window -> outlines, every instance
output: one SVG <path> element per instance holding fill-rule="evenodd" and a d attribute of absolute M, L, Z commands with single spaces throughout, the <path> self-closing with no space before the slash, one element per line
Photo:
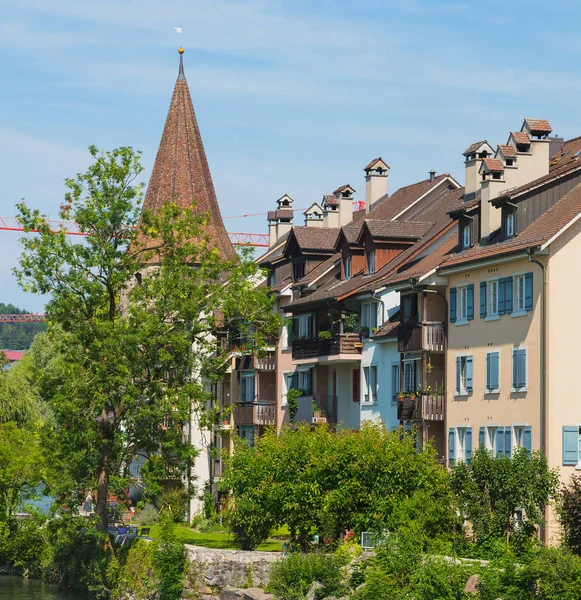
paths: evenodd
<path fill-rule="evenodd" d="M 451 288 L 450 291 L 449 308 L 450 314 L 450 322 L 460 325 L 466 324 L 470 320 L 474 318 L 474 284 L 469 284 L 456 288 Z"/>
<path fill-rule="evenodd" d="M 364 374 L 364 402 L 376 402 L 377 398 L 377 367 L 374 365 L 363 368 Z"/>
<path fill-rule="evenodd" d="M 574 426 L 564 426 L 562 429 L 562 451 L 563 457 L 561 462 L 565 465 L 576 465 L 577 469 L 581 469 L 581 426 L 576 425 Z"/>
<path fill-rule="evenodd" d="M 524 447 L 524 426 L 513 426 L 513 442 L 512 446 L 517 449 Z"/>
<path fill-rule="evenodd" d="M 369 250 L 367 253 L 367 269 L 369 274 L 371 274 L 375 273 L 375 250 Z"/>
<path fill-rule="evenodd" d="M 312 368 L 303 367 L 294 372 L 285 375 L 287 391 L 291 389 L 296 389 L 304 391 L 304 396 L 308 396 L 312 395 Z"/>
<path fill-rule="evenodd" d="M 376 327 L 377 329 L 377 324 L 378 302 L 372 302 L 370 303 L 366 303 L 362 305 L 362 313 L 361 322 L 362 328 L 368 328 L 370 335 Z"/>
<path fill-rule="evenodd" d="M 471 226 L 472 225 L 468 224 L 463 226 L 462 233 L 462 240 L 463 248 L 469 248 L 471 245 Z"/>
<path fill-rule="evenodd" d="M 400 384 L 400 368 L 399 364 L 393 364 L 391 369 L 392 383 L 391 387 L 392 389 L 392 401 L 395 402 L 397 401 L 397 397 L 401 389 Z"/>
<path fill-rule="evenodd" d="M 417 294 L 409 294 L 402 297 L 401 303 L 402 305 L 403 321 L 406 322 L 416 319 L 417 315 Z"/>
<path fill-rule="evenodd" d="M 512 365 L 512 391 L 517 392 L 526 391 L 527 385 L 527 352 L 526 348 L 513 348 Z"/>
<path fill-rule="evenodd" d="M 418 384 L 418 367 L 420 359 L 412 359 L 408 360 L 404 359 L 403 365 L 404 373 L 404 392 L 416 392 Z"/>
<path fill-rule="evenodd" d="M 467 287 L 462 287 L 458 290 L 460 291 L 459 308 L 459 317 L 461 321 L 467 321 L 467 308 L 468 304 L 467 301 L 468 297 L 467 292 Z"/>
<path fill-rule="evenodd" d="M 350 279 L 351 277 L 351 262 L 352 260 L 351 256 L 348 256 L 344 258 L 344 275 L 345 279 Z"/>
<path fill-rule="evenodd" d="M 307 314 L 303 315 L 299 315 L 293 319 L 294 331 L 295 336 L 299 339 L 309 339 L 313 337 L 313 318 L 311 314 Z"/>
<path fill-rule="evenodd" d="M 283 373 L 283 392 L 281 402 L 281 406 L 288 406 L 288 401 L 287 394 L 288 390 L 292 389 L 293 377 L 294 373 Z"/>
<path fill-rule="evenodd" d="M 470 393 L 473 388 L 473 356 L 458 356 L 456 359 L 456 395 L 464 395 Z"/>
<path fill-rule="evenodd" d="M 525 280 L 525 275 L 520 275 L 515 277 L 515 288 L 516 304 L 515 308 L 517 313 L 522 313 L 526 312 L 525 305 L 525 289 L 526 285 Z"/>
<path fill-rule="evenodd" d="M 500 180 L 501 178 L 501 173 L 492 173 L 492 178 L 495 180 Z"/>
<path fill-rule="evenodd" d="M 495 455 L 497 455 L 498 427 L 494 426 L 486 427 L 486 441 L 485 445 L 486 449 L 493 453 Z"/>
<path fill-rule="evenodd" d="M 254 444 L 254 426 L 241 426 L 240 429 L 240 436 L 241 438 L 246 440 L 249 446 L 253 446 Z"/>
<path fill-rule="evenodd" d="M 514 159 L 510 158 L 507 158 L 505 162 L 506 165 L 508 166 L 512 166 L 514 162 Z"/>
<path fill-rule="evenodd" d="M 513 237 L 514 235 L 514 231 L 515 217 L 514 212 L 509 212 L 511 213 L 507 213 L 506 218 L 505 227 L 506 237 Z"/>
<path fill-rule="evenodd" d="M 470 462 L 472 457 L 472 427 L 453 427 L 449 429 L 448 440 L 448 462 L 450 467 L 457 462 Z"/>
<path fill-rule="evenodd" d="M 292 344 L 293 336 L 293 321 L 292 314 L 287 314 L 282 311 L 281 313 L 281 317 L 284 323 L 282 328 L 281 335 L 281 349 L 284 350 L 288 349 L 290 344 Z"/>
<path fill-rule="evenodd" d="M 294 281 L 297 281 L 301 279 L 305 276 L 305 263 L 303 262 L 293 263 L 293 275 Z"/>
<path fill-rule="evenodd" d="M 253 402 L 255 398 L 255 372 L 241 372 L 240 385 L 241 389 L 240 400 L 242 402 Z"/>
<path fill-rule="evenodd" d="M 489 316 L 494 316 L 498 315 L 498 303 L 499 281 L 497 280 L 489 282 L 488 302 L 489 300 L 488 313 Z"/>
<path fill-rule="evenodd" d="M 486 393 L 497 393 L 500 389 L 499 380 L 499 352 L 488 352 L 486 356 Z"/>
<path fill-rule="evenodd" d="M 510 426 L 503 426 L 491 425 L 486 427 L 480 427 L 479 440 L 479 445 L 483 446 L 497 456 L 501 457 L 504 456 L 511 457 L 513 448 L 524 448 L 531 452 L 532 450 L 532 427 L 524 425 Z"/>

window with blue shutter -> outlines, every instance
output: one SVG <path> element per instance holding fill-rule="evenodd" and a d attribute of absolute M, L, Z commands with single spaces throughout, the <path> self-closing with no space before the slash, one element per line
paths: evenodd
<path fill-rule="evenodd" d="M 467 320 L 474 320 L 474 285 L 470 283 L 467 287 Z"/>
<path fill-rule="evenodd" d="M 453 466 L 455 462 L 455 432 L 454 428 L 450 428 L 448 436 L 448 466 Z"/>
<path fill-rule="evenodd" d="M 574 465 L 578 463 L 579 459 L 579 427 L 575 426 L 563 426 L 562 431 L 562 450 L 563 454 L 562 461 L 564 465 Z"/>
<path fill-rule="evenodd" d="M 496 314 L 501 315 L 505 314 L 505 279 L 499 279 L 498 282 L 498 310 Z"/>
<path fill-rule="evenodd" d="M 499 352 L 488 352 L 486 359 L 486 387 L 488 392 L 499 390 Z"/>
<path fill-rule="evenodd" d="M 497 445 L 496 455 L 499 457 L 503 457 L 505 454 L 505 427 L 498 427 L 496 436 L 496 447 Z"/>
<path fill-rule="evenodd" d="M 457 357 L 456 360 L 456 393 L 460 393 L 461 391 L 461 357 Z"/>
<path fill-rule="evenodd" d="M 512 385 L 513 389 L 517 391 L 526 389 L 527 383 L 527 375 L 526 371 L 527 361 L 527 353 L 526 349 L 518 349 L 513 349 L 512 372 L 513 370 Z"/>
<path fill-rule="evenodd" d="M 485 439 L 486 433 L 486 428 L 484 427 L 480 427 L 479 430 L 479 448 L 485 448 L 486 446 L 486 437 Z"/>
<path fill-rule="evenodd" d="M 505 310 L 506 314 L 511 314 L 513 309 L 513 280 L 512 276 L 511 276 L 504 279 L 505 299 Z"/>
<path fill-rule="evenodd" d="M 533 276 L 532 272 L 530 272 L 525 274 L 525 310 L 529 311 L 533 309 Z"/>
<path fill-rule="evenodd" d="M 470 392 L 473 388 L 473 356 L 469 356 L 465 358 L 466 362 L 466 367 L 465 365 L 466 373 L 466 390 Z"/>
<path fill-rule="evenodd" d="M 472 427 L 467 427 L 465 434 L 465 462 L 470 464 L 472 457 Z"/>
<path fill-rule="evenodd" d="M 456 322 L 457 316 L 456 318 L 457 310 L 457 288 L 450 288 L 450 308 L 449 306 L 450 313 L 450 322 Z"/>
<path fill-rule="evenodd" d="M 530 455 L 532 451 L 532 427 L 527 425 L 524 429 L 523 436 L 523 447 L 527 450 Z"/>
<path fill-rule="evenodd" d="M 511 458 L 512 454 L 512 434 L 511 427 L 506 427 L 505 430 L 505 440 L 504 444 L 505 454 L 508 458 Z"/>
<path fill-rule="evenodd" d="M 487 314 L 487 282 L 480 282 L 480 317 L 485 318 Z"/>

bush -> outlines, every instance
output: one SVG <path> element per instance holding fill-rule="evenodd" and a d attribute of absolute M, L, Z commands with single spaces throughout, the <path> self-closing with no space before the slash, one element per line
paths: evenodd
<path fill-rule="evenodd" d="M 174 522 L 171 517 L 163 515 L 161 521 L 161 532 L 159 540 L 155 542 L 153 546 L 152 563 L 153 568 L 159 579 L 159 586 L 158 588 L 160 600 L 179 600 L 183 587 L 183 582 L 187 564 L 187 555 L 185 547 L 181 542 L 177 541 Z"/>
<path fill-rule="evenodd" d="M 568 485 L 562 488 L 557 508 L 560 522 L 563 529 L 563 540 L 570 551 L 581 556 L 581 477 L 573 475 L 570 480 Z"/>
<path fill-rule="evenodd" d="M 269 592 L 280 598 L 287 600 L 304 600 L 311 585 L 316 581 L 324 586 L 315 593 L 317 599 L 333 596 L 341 597 L 348 590 L 341 580 L 341 570 L 342 563 L 337 557 L 331 554 L 309 554 L 293 553 L 272 565 L 270 575 L 270 582 L 267 588 Z"/>
<path fill-rule="evenodd" d="M 22 521 L 12 520 L 0 522 L 0 564 L 14 574 L 21 575 L 26 572 L 32 577 L 38 578 L 42 576 L 41 559 L 47 543 L 45 530 L 41 529 L 41 522 L 39 518 L 33 518 Z"/>
<path fill-rule="evenodd" d="M 137 524 L 142 525 L 149 525 L 157 523 L 159 519 L 159 514 L 157 510 L 153 504 L 148 504 L 142 509 L 136 513 L 134 520 Z"/>
<path fill-rule="evenodd" d="M 125 598 L 130 594 L 136 600 L 148 600 L 153 597 L 160 584 L 159 576 L 155 571 L 153 565 L 153 545 L 139 539 L 130 549 L 120 570 L 117 585 L 111 597 L 114 600 L 121 600 Z"/>

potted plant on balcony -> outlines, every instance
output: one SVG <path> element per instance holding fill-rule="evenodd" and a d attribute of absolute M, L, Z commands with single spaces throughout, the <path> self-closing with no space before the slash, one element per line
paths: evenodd
<path fill-rule="evenodd" d="M 427 372 L 430 374 L 431 374 L 434 368 L 434 367 L 429 360 L 428 363 L 426 367 Z"/>
<path fill-rule="evenodd" d="M 333 334 L 332 333 L 330 330 L 321 330 L 320 332 L 319 330 L 318 337 L 319 339 L 326 340 L 331 339 Z"/>
<path fill-rule="evenodd" d="M 347 314 L 342 317 L 343 325 L 343 331 L 346 333 L 350 333 L 354 332 L 358 321 L 358 315 L 354 313 L 352 314 Z"/>
<path fill-rule="evenodd" d="M 369 335 L 369 327 L 365 326 L 360 328 L 360 332 L 363 337 L 368 337 Z"/>
<path fill-rule="evenodd" d="M 401 390 L 397 396 L 398 401 L 403 402 L 406 396 L 405 392 L 402 391 Z"/>

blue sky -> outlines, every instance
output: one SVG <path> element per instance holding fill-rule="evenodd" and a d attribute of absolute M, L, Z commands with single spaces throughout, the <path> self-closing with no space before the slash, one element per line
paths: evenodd
<path fill-rule="evenodd" d="M 182 26 L 186 73 L 224 217 L 269 210 L 283 193 L 290 193 L 298 207 L 305 207 L 346 182 L 364 194 L 362 167 L 379 154 L 390 164 L 390 191 L 426 177 L 429 169 L 451 173 L 463 183 L 462 152 L 471 142 L 486 138 L 494 145 L 505 142 L 509 131 L 518 129 L 525 116 L 550 119 L 554 132 L 569 138 L 581 134 L 581 112 L 576 108 L 581 90 L 581 40 L 578 29 L 581 7 L 576 0 L 549 3 L 533 0 L 470 2 L 430 0 L 264 0 L 132 0 L 21 0 L 0 2 L 0 216 L 14 216 L 14 204 L 23 196 L 29 204 L 55 216 L 64 191 L 62 180 L 87 166 L 89 143 L 106 149 L 128 144 L 142 150 L 147 179 L 157 148 L 177 72 L 179 37 L 172 28 Z M 17 233 L 0 232 L 0 300 L 33 309 L 42 309 L 42 300 L 20 292 L 11 273 L 20 252 Z M 230 231 L 265 232 L 267 222 L 262 218 L 225 220 Z"/>

